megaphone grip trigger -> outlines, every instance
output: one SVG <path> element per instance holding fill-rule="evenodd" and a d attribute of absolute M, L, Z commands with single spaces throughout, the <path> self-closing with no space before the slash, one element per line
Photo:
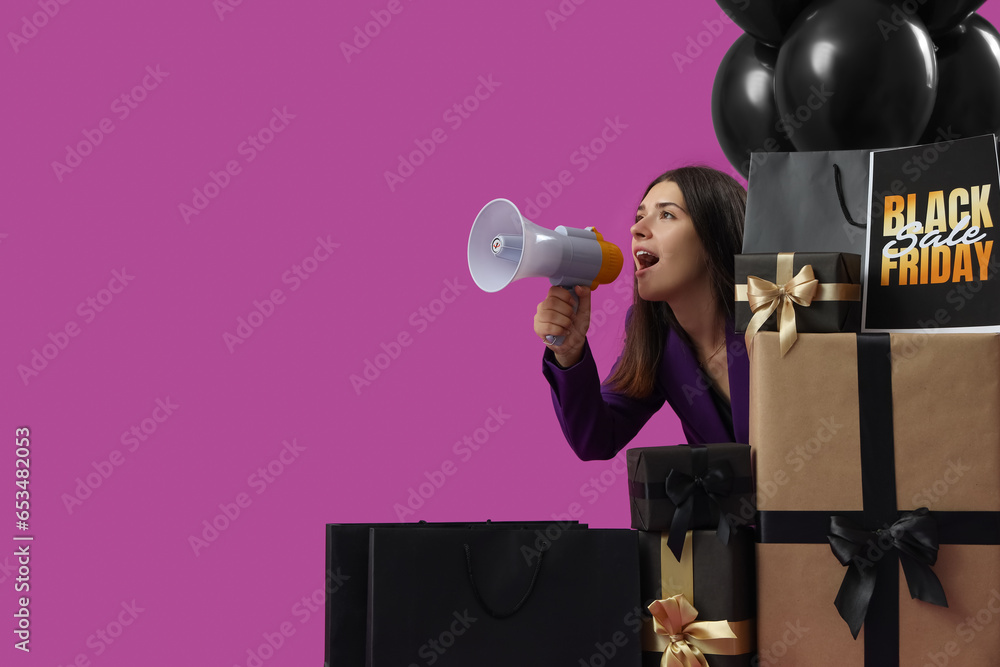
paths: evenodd
<path fill-rule="evenodd" d="M 577 312 L 579 307 L 579 298 L 575 291 L 575 286 L 559 285 L 568 291 L 569 291 L 573 299 L 573 310 L 574 316 Z M 560 346 L 565 342 L 565 336 L 558 336 L 546 335 L 545 338 L 547 344 L 555 347 Z"/>

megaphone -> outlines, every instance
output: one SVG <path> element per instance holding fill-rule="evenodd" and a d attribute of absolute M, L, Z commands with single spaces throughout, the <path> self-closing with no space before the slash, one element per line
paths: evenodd
<path fill-rule="evenodd" d="M 569 290 L 577 303 L 574 285 L 584 285 L 596 290 L 598 285 L 611 283 L 618 277 L 623 265 L 622 252 L 617 246 L 604 240 L 602 235 L 592 227 L 581 229 L 559 226 L 552 230 L 541 227 L 524 218 L 514 204 L 507 199 L 499 198 L 486 204 L 477 215 L 470 233 L 468 248 L 468 261 L 471 274 L 476 285 L 486 292 L 497 292 L 512 282 L 528 276 L 547 276 L 552 285 L 559 285 Z M 562 345 L 565 336 L 546 336 L 546 341 L 553 345 Z"/>

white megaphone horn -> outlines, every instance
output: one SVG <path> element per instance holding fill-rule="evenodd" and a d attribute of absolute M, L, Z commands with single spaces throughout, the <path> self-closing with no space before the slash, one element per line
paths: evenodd
<path fill-rule="evenodd" d="M 576 302 L 575 285 L 582 285 L 595 289 L 598 285 L 612 283 L 618 276 L 623 266 L 623 258 L 620 248 L 604 240 L 602 235 L 592 227 L 581 229 L 559 226 L 552 230 L 541 227 L 524 218 L 513 203 L 506 199 L 498 198 L 486 204 L 476 217 L 470 235 L 468 247 L 468 261 L 471 274 L 476 285 L 486 292 L 497 292 L 512 282 L 528 276 L 547 276 L 552 285 L 559 285 L 569 290 Z M 564 337 L 546 336 L 547 343 L 558 346 L 562 344 Z"/>

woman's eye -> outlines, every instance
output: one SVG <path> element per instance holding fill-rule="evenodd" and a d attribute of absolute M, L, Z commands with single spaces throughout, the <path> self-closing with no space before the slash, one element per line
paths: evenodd
<path fill-rule="evenodd" d="M 667 217 L 668 216 L 672 218 L 673 217 L 674 217 L 672 213 L 666 209 L 662 209 L 664 210 L 661 210 L 661 218 Z"/>

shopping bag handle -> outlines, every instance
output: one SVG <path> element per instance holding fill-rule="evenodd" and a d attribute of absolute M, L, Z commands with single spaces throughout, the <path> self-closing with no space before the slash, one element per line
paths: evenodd
<path fill-rule="evenodd" d="M 467 571 L 473 592 L 477 600 L 486 612 L 492 617 L 497 619 L 501 619 L 509 617 L 516 613 L 526 602 L 533 591 L 540 569 L 541 564 L 545 551 L 543 550 L 539 552 L 538 559 L 535 565 L 531 580 L 526 591 L 522 597 L 510 610 L 499 612 L 494 610 L 483 598 L 476 584 L 473 571 L 472 560 L 470 546 L 467 544 L 463 544 L 467 565 Z"/>
<path fill-rule="evenodd" d="M 841 171 L 838 165 L 834 162 L 833 166 L 838 197 L 842 211 L 848 223 L 859 228 L 866 228 L 866 225 L 854 221 L 847 207 L 843 191 Z"/>

